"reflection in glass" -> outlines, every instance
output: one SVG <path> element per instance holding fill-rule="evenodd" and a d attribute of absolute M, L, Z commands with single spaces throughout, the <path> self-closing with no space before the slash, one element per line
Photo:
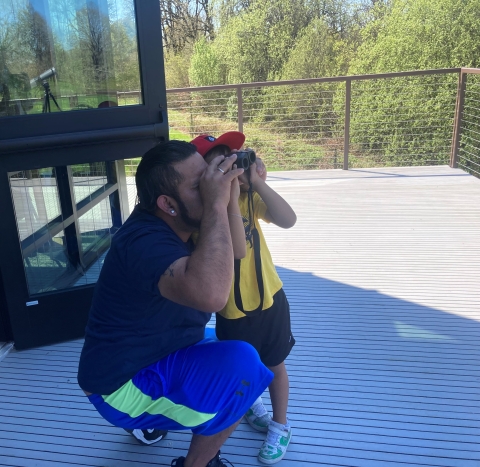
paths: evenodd
<path fill-rule="evenodd" d="M 17 224 L 29 294 L 33 295 L 95 283 L 98 278 L 105 255 L 110 245 L 112 235 L 118 227 L 113 227 L 113 218 L 115 193 L 108 195 L 100 200 L 91 193 L 104 192 L 107 185 L 107 172 L 105 163 L 96 163 L 83 166 L 70 166 L 70 173 L 81 170 L 84 176 L 79 181 L 72 177 L 62 177 L 60 173 L 68 173 L 67 167 L 47 168 L 8 173 Z M 83 204 L 77 220 L 76 216 L 77 201 L 70 198 L 71 191 L 80 200 L 87 200 L 90 204 Z M 57 181 L 56 171 L 59 175 Z M 68 187 L 73 186 L 73 191 Z"/>
<path fill-rule="evenodd" d="M 133 0 L 0 0 L 0 116 L 20 115 L 48 111 L 47 102 L 52 112 L 61 110 L 76 110 L 140 104 L 141 100 L 135 17 Z"/>
<path fill-rule="evenodd" d="M 54 168 L 50 167 L 37 170 L 27 170 L 9 174 L 10 184 L 20 240 L 22 244 L 22 251 L 29 292 L 33 294 L 52 291 L 65 286 L 65 279 L 76 273 L 76 269 L 70 263 L 63 230 L 58 226 L 64 221 L 61 213 L 58 186 Z"/>
<path fill-rule="evenodd" d="M 113 226 L 109 200 L 108 198 L 103 200 L 78 219 L 81 238 L 82 249 L 84 253 L 93 250 L 103 249 L 106 244 L 110 245 L 111 235 L 111 230 Z"/>
<path fill-rule="evenodd" d="M 107 177 L 106 162 L 95 162 L 93 163 L 88 163 L 73 165 L 71 168 L 74 186 L 74 190 L 75 202 L 78 203 L 87 198 L 91 198 L 92 194 L 100 190 L 104 189 L 107 184 Z"/>
<path fill-rule="evenodd" d="M 72 278 L 80 276 L 74 264 L 69 259 L 64 232 L 61 231 L 53 237 L 47 233 L 46 238 L 35 244 L 31 244 L 23 248 L 24 264 L 29 292 L 32 295 L 64 289 L 71 286 Z"/>
<path fill-rule="evenodd" d="M 55 168 L 51 168 L 37 169 L 17 172 L 10 175 L 10 181 L 20 240 L 27 238 L 42 228 L 47 224 L 60 216 L 60 207 L 57 183 L 55 175 Z"/>
<path fill-rule="evenodd" d="M 128 211 L 127 216 L 131 214 L 134 208 L 137 203 L 137 192 L 135 180 L 136 171 L 139 164 L 141 157 L 133 159 L 128 159 L 124 161 L 125 165 L 126 181 L 126 185 L 128 197 Z"/>
<path fill-rule="evenodd" d="M 112 236 L 115 230 L 113 227 L 112 216 L 109 197 L 99 203 L 79 218 L 79 227 L 81 242 L 82 253 L 90 265 L 83 276 L 74 285 L 83 285 L 95 283 L 98 279 L 105 256 L 110 246 Z"/>

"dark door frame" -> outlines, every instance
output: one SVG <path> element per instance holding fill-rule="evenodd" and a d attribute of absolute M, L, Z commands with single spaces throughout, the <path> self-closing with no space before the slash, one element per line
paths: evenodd
<path fill-rule="evenodd" d="M 8 177 L 9 172 L 50 167 L 63 167 L 87 162 L 116 161 L 140 156 L 159 141 L 168 139 L 168 126 L 166 110 L 166 95 L 160 21 L 160 6 L 158 0 L 135 0 L 140 72 L 143 96 L 143 105 L 76 111 L 54 112 L 49 114 L 2 117 L 0 124 L 0 207 L 0 271 L 8 315 L 2 319 L 10 325 L 5 335 L 12 335 L 17 349 L 32 347 L 59 341 L 55 336 L 61 335 L 63 340 L 82 337 L 94 285 L 80 286 L 66 291 L 41 294 L 41 307 L 29 306 L 31 299 L 27 286 L 14 209 Z M 122 208 L 122 216 L 124 221 L 126 201 L 125 174 L 122 163 L 117 163 L 118 180 L 114 183 L 119 187 L 120 198 L 115 201 Z M 67 302 L 74 304 L 78 312 L 58 314 L 58 293 L 63 294 Z"/>

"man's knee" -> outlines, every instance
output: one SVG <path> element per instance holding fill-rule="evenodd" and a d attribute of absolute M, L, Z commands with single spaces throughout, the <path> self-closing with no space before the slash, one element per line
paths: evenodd
<path fill-rule="evenodd" d="M 221 350 L 222 356 L 230 361 L 238 362 L 240 361 L 247 360 L 252 363 L 260 362 L 260 359 L 258 353 L 254 347 L 250 344 L 246 342 L 237 340 L 218 341 L 217 345 L 222 346 Z"/>
<path fill-rule="evenodd" d="M 235 341 L 222 341 L 215 344 L 219 346 L 219 355 L 221 360 L 227 362 L 232 373 L 238 375 L 246 373 L 256 374 L 259 370 L 263 371 L 264 367 L 256 350 L 252 345 L 243 341 Z"/>

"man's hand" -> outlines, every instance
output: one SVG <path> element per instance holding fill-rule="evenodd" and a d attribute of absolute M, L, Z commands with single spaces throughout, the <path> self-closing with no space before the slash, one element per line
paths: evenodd
<path fill-rule="evenodd" d="M 231 206 L 238 205 L 238 201 L 240 194 L 240 189 L 239 178 L 237 177 L 232 180 L 231 185 L 230 196 L 229 207 Z M 233 164 L 232 169 L 236 169 L 237 167 L 238 166 L 234 165 Z"/>
<path fill-rule="evenodd" d="M 232 185 L 232 181 L 236 180 L 238 176 L 243 173 L 243 169 L 239 168 L 232 168 L 236 159 L 236 155 L 232 155 L 228 157 L 220 156 L 213 159 L 204 172 L 200 180 L 200 193 L 204 206 L 209 206 L 218 205 L 226 207 L 230 201 Z"/>

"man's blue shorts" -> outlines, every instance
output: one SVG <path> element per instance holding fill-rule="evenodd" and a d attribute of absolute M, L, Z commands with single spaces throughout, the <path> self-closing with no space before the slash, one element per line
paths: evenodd
<path fill-rule="evenodd" d="M 180 430 L 191 429 L 193 433 L 208 436 L 222 431 L 238 421 L 273 379 L 273 373 L 261 363 L 257 352 L 250 344 L 240 341 L 215 341 L 211 339 L 205 339 L 194 345 L 175 352 L 142 370 L 115 392 L 109 395 L 91 394 L 89 399 L 98 411 L 107 421 L 116 426 L 129 429 L 145 429 Z"/>

